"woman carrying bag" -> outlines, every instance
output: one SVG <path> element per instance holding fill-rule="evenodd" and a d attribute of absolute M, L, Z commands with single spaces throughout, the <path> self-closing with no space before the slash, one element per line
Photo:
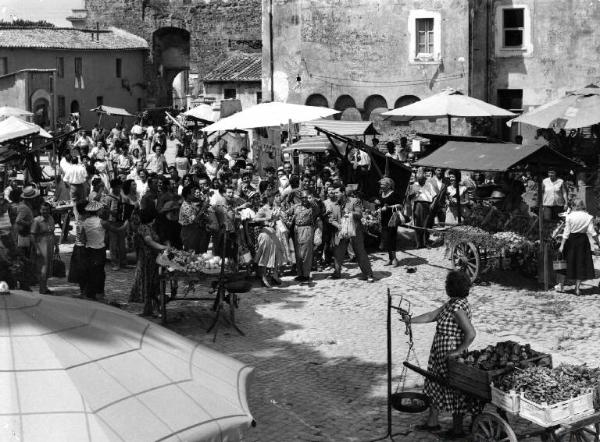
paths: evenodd
<path fill-rule="evenodd" d="M 399 225 L 405 223 L 406 219 L 402 212 L 402 198 L 394 191 L 395 183 L 391 178 L 385 177 L 379 181 L 380 189 L 380 198 L 375 202 L 381 206 L 379 210 L 381 214 L 380 221 L 381 225 L 382 245 L 388 253 L 389 261 L 383 265 L 397 267 L 399 264 L 396 254 L 397 248 L 397 230 Z"/>
<path fill-rule="evenodd" d="M 595 275 L 589 238 L 591 236 L 600 248 L 600 242 L 593 224 L 593 216 L 586 212 L 585 204 L 582 200 L 578 199 L 574 201 L 572 210 L 566 217 L 565 222 L 565 226 L 559 251 L 565 258 L 567 262 L 566 279 L 575 280 L 575 295 L 580 296 L 580 285 L 582 280 L 594 279 Z M 563 292 L 563 280 L 555 288 L 559 291 Z"/>

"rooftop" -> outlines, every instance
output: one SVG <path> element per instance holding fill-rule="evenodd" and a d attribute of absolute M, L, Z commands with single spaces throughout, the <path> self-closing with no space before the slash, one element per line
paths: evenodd
<path fill-rule="evenodd" d="M 0 29 L 0 48 L 23 48 L 46 49 L 81 50 L 120 50 L 149 49 L 148 43 L 142 38 L 118 28 L 111 28 L 98 31 L 90 29 L 35 27 L 9 27 Z"/>
<path fill-rule="evenodd" d="M 203 78 L 203 82 L 260 82 L 262 71 L 262 53 L 237 53 L 231 55 L 224 61 L 217 66 Z"/>

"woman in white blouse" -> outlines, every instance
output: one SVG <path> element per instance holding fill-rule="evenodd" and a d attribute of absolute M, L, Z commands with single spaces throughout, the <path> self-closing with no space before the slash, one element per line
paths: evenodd
<path fill-rule="evenodd" d="M 565 223 L 565 227 L 559 252 L 564 255 L 567 263 L 566 279 L 575 280 L 576 284 L 576 295 L 580 295 L 580 285 L 582 280 L 594 279 L 595 275 L 589 238 L 591 236 L 600 248 L 600 243 L 598 236 L 593 224 L 593 216 L 586 212 L 585 204 L 582 200 L 578 199 L 573 202 L 573 210 L 566 216 Z M 558 291 L 562 291 L 564 282 L 560 281 L 557 287 Z"/>

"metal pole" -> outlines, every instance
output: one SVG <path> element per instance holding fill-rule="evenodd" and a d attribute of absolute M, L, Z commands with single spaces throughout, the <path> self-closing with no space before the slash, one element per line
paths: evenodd
<path fill-rule="evenodd" d="M 269 17 L 269 38 L 270 60 L 270 98 L 273 103 L 274 99 L 274 49 L 273 24 L 273 0 L 270 0 Z"/>
<path fill-rule="evenodd" d="M 538 216 L 539 242 L 540 244 L 539 249 L 540 261 L 542 265 L 542 276 L 545 290 L 548 291 L 548 282 L 547 269 L 548 265 L 546 255 L 546 248 L 544 247 L 543 234 L 543 181 L 542 176 L 543 175 L 539 174 L 538 179 L 538 190 L 537 194 L 538 210 Z"/>
<path fill-rule="evenodd" d="M 451 135 L 452 134 L 451 127 L 451 117 L 449 114 L 447 117 L 448 133 L 448 135 Z"/>

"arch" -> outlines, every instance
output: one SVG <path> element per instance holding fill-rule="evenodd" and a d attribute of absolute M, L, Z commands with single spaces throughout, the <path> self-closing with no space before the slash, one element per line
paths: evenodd
<path fill-rule="evenodd" d="M 388 108 L 387 102 L 383 96 L 379 95 L 372 95 L 367 97 L 364 103 L 364 113 L 365 119 L 369 120 L 373 110 L 379 108 Z"/>
<path fill-rule="evenodd" d="M 416 96 L 412 95 L 404 95 L 397 99 L 394 105 L 394 109 L 406 106 L 416 102 L 420 101 L 420 98 Z"/>
<path fill-rule="evenodd" d="M 44 97 L 40 97 L 33 101 L 32 110 L 34 123 L 42 127 L 46 127 L 50 125 L 50 101 Z"/>
<path fill-rule="evenodd" d="M 311 94 L 307 99 L 305 103 L 308 106 L 325 107 L 329 107 L 327 99 L 322 95 L 320 94 Z"/>
<path fill-rule="evenodd" d="M 182 72 L 189 71 L 190 67 L 190 32 L 184 29 L 175 27 L 164 27 L 156 30 L 152 35 L 152 48 L 153 60 L 157 75 L 156 84 L 158 90 L 156 94 L 158 102 L 157 106 L 171 106 L 174 98 L 174 82 L 176 77 Z M 184 91 L 178 91 L 178 95 L 184 95 L 188 93 L 187 86 L 188 85 L 184 84 Z"/>
<path fill-rule="evenodd" d="M 73 100 L 71 103 L 70 108 L 70 112 L 71 114 L 80 112 L 80 108 L 79 104 L 77 100 Z"/>
<path fill-rule="evenodd" d="M 334 106 L 334 110 L 335 109 L 341 112 L 342 112 L 348 108 L 356 108 L 356 103 L 354 99 L 350 96 L 348 95 L 341 95 L 336 101 Z M 341 115 L 341 113 L 334 116 L 336 119 L 340 119 Z"/>

